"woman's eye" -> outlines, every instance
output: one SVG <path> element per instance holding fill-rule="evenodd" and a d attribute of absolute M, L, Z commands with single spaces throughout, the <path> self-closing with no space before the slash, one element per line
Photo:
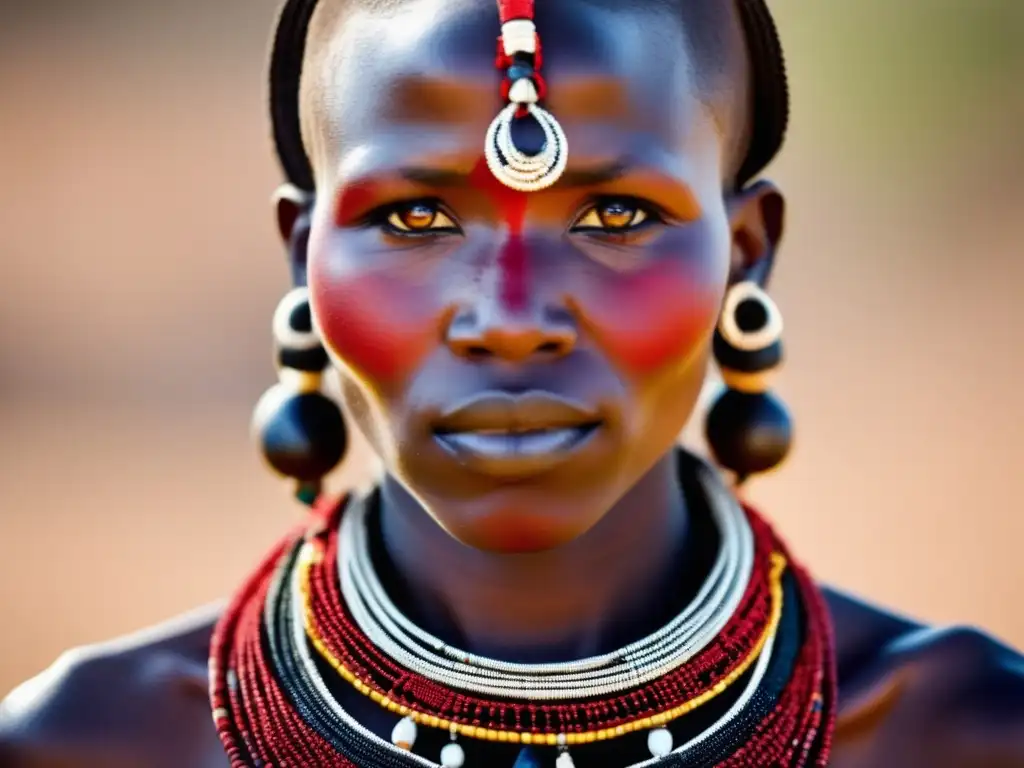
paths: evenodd
<path fill-rule="evenodd" d="M 457 232 L 458 228 L 454 221 L 440 209 L 438 205 L 428 202 L 417 202 L 393 207 L 386 216 L 386 224 L 394 233 L 403 234 L 419 234 L 449 232 Z"/>
<path fill-rule="evenodd" d="M 641 204 L 637 202 L 628 200 L 607 200 L 594 205 L 584 211 L 577 219 L 572 228 L 576 231 L 596 231 L 608 233 L 625 233 L 633 230 L 653 218 L 652 212 Z"/>

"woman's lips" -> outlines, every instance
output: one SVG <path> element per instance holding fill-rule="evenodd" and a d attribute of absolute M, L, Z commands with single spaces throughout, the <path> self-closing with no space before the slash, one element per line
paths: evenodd
<path fill-rule="evenodd" d="M 443 449 L 473 471 L 501 478 L 524 477 L 546 471 L 563 462 L 587 445 L 600 429 L 603 421 L 598 410 L 569 398 L 541 391 L 531 391 L 517 394 L 491 391 L 475 395 L 446 410 L 434 425 L 434 439 Z"/>

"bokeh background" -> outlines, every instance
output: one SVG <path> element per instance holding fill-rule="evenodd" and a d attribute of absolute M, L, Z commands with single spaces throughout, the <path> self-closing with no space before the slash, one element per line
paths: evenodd
<path fill-rule="evenodd" d="M 276 0 L 33 0 L 2 0 L 0 8 L 0 609 L 0 694 L 53 660 L 61 649 L 130 631 L 225 594 L 300 511 L 260 464 L 247 433 L 251 405 L 272 379 L 269 320 L 288 278 L 267 201 L 280 176 L 271 155 L 264 105 L 264 57 Z M 1012 643 L 1024 645 L 1021 481 L 1024 477 L 1024 299 L 1024 4 L 1017 0 L 773 0 L 791 61 L 795 119 L 787 150 L 771 171 L 790 199 L 789 234 L 773 288 L 787 319 L 789 365 L 780 389 L 798 415 L 799 447 L 785 470 L 756 484 L 751 492 L 823 579 L 930 621 L 979 623 Z M 363 452 L 349 465 L 354 477 L 369 465 Z"/>

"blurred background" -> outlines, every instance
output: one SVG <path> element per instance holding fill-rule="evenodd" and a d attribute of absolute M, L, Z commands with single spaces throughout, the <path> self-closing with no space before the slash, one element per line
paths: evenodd
<path fill-rule="evenodd" d="M 301 511 L 261 465 L 247 433 L 251 406 L 272 381 L 270 316 L 288 281 L 268 202 L 280 177 L 271 153 L 264 103 L 264 56 L 277 0 L 36 0 L 30 3 L 2 0 L 0 8 L 0 596 L 4 624 L 0 669 L 0 694 L 51 662 L 62 649 L 129 631 L 226 594 Z M 1024 472 L 1024 300 L 1024 45 L 1024 4 L 1017 0 L 772 0 L 788 51 L 794 95 L 793 129 L 786 150 L 770 174 L 789 193 L 789 233 L 772 288 L 786 316 L 789 364 L 779 390 L 797 414 L 798 448 L 784 471 L 756 483 L 750 492 L 822 579 L 929 621 L 979 623 L 1014 644 L 1023 645 L 1024 507 L 1016 494 Z M 361 452 L 346 471 L 363 474 L 369 463 Z"/>

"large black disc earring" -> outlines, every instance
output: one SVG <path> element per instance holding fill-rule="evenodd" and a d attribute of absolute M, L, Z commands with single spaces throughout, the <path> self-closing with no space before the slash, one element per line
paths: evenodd
<path fill-rule="evenodd" d="M 273 323 L 279 382 L 265 393 L 256 406 L 253 419 L 253 433 L 260 443 L 264 458 L 275 472 L 296 482 L 296 497 L 310 505 L 320 493 L 323 478 L 340 463 L 347 449 L 347 432 L 341 408 L 322 392 L 323 373 L 328 364 L 328 357 L 315 331 L 307 288 L 301 287 L 290 291 L 276 308 Z"/>
<path fill-rule="evenodd" d="M 768 391 L 772 375 L 781 365 L 783 356 L 782 337 L 783 323 L 778 307 L 756 282 L 741 282 L 728 290 L 713 341 L 713 350 L 726 386 L 708 411 L 706 423 L 706 438 L 712 453 L 720 465 L 735 473 L 738 486 L 752 475 L 768 471 L 781 463 L 788 453 L 792 442 L 792 422 L 786 407 Z"/>

